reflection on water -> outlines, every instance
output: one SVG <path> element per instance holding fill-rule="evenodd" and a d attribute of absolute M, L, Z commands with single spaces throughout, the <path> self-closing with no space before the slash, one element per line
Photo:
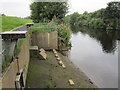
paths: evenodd
<path fill-rule="evenodd" d="M 71 29 L 75 31 L 71 36 L 72 47 L 70 53 L 70 58 L 73 62 L 76 65 L 86 73 L 99 87 L 106 88 L 117 88 L 118 86 L 118 47 L 117 49 L 118 44 L 117 41 L 119 40 L 120 32 L 118 31 L 108 31 L 96 30 L 92 30 L 84 28 L 80 28 L 76 27 L 78 28 Z"/>
<path fill-rule="evenodd" d="M 115 52 L 117 48 L 116 49 L 117 45 L 117 40 L 120 40 L 120 31 L 116 31 L 108 30 L 110 31 L 101 30 L 97 30 L 99 29 L 95 30 L 86 28 L 73 27 L 71 28 L 75 31 L 73 31 L 74 34 L 80 31 L 81 33 L 85 35 L 86 34 L 88 34 L 90 37 L 95 39 L 99 42 L 100 42 L 101 45 L 104 52 L 109 53 L 114 53 Z"/>

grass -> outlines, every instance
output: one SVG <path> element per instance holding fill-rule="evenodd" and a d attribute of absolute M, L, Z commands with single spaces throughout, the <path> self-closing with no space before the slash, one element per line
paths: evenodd
<path fill-rule="evenodd" d="M 2 30 L 2 17 L 0 15 L 0 33 Z"/>
<path fill-rule="evenodd" d="M 6 68 L 6 66 L 7 68 L 10 63 L 10 57 L 8 53 L 8 51 L 5 56 L 5 62 L 3 62 L 2 67 L 2 73 Z"/>
<path fill-rule="evenodd" d="M 56 28 L 54 23 L 49 23 L 47 24 L 35 24 L 32 26 L 30 28 L 31 31 L 44 31 L 42 32 L 47 31 L 56 31 L 57 30 L 57 26 Z"/>
<path fill-rule="evenodd" d="M 17 45 L 16 46 L 14 52 L 16 56 L 20 53 L 21 49 L 21 47 L 23 44 L 25 40 L 26 39 L 18 39 Z"/>
<path fill-rule="evenodd" d="M 0 16 L 0 19 L 3 19 L 1 20 L 0 21 L 1 24 L 2 22 L 2 33 L 4 31 L 8 31 L 19 26 L 23 25 L 27 23 L 32 23 L 32 20 L 25 19 L 17 17 L 5 16 Z"/>

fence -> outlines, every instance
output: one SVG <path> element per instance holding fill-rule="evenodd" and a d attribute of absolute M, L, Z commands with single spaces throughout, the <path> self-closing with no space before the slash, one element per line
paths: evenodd
<path fill-rule="evenodd" d="M 2 72 L 2 63 L 6 62 L 5 61 L 5 57 L 8 52 L 10 55 L 10 57 L 8 58 L 12 59 L 10 60 L 11 62 L 13 57 L 14 55 L 14 49 L 17 42 L 15 40 L 7 38 L 6 39 L 2 39 L 2 33 L 0 33 L 0 69 Z M 27 28 L 31 26 L 32 25 L 34 24 L 28 24 L 15 28 L 9 31 L 27 31 Z"/>

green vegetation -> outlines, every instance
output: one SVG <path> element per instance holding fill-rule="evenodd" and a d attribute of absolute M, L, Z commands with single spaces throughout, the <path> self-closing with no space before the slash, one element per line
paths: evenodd
<path fill-rule="evenodd" d="M 14 52 L 14 55 L 17 56 L 18 56 L 19 52 L 20 54 L 21 48 L 25 41 L 26 42 L 28 39 L 29 41 L 30 33 L 28 31 L 25 36 L 26 36 L 26 38 L 18 39 Z"/>
<path fill-rule="evenodd" d="M 34 31 L 44 31 L 42 32 L 47 31 L 57 31 L 57 27 L 55 23 L 51 22 L 52 23 L 40 24 L 35 24 L 29 28 L 31 32 Z"/>
<path fill-rule="evenodd" d="M 0 15 L 0 32 L 2 32 L 2 17 Z"/>
<path fill-rule="evenodd" d="M 2 64 L 2 73 L 6 68 L 6 66 L 7 68 L 10 63 L 10 57 L 8 53 L 8 51 L 5 55 L 5 60 Z"/>
<path fill-rule="evenodd" d="M 65 15 L 68 11 L 68 6 L 67 2 L 33 2 L 30 6 L 30 7 L 32 11 L 31 16 L 31 20 L 32 18 L 33 22 L 38 23 L 42 23 L 40 22 L 44 23 L 44 22 L 48 24 L 36 24 L 31 27 L 30 26 L 30 30 L 31 32 L 36 31 L 57 31 L 58 33 L 58 44 L 59 48 L 66 47 L 67 47 L 71 45 L 69 41 L 70 37 L 69 27 L 67 25 L 63 24 L 62 24 L 64 20 Z"/>
<path fill-rule="evenodd" d="M 59 26 L 58 24 L 58 47 L 60 48 L 71 47 L 70 37 L 70 33 L 69 28 L 68 26 L 64 24 L 60 24 Z"/>
<path fill-rule="evenodd" d="M 32 21 L 32 20 L 20 18 L 18 17 L 4 16 L 0 16 L 1 19 L 2 17 L 2 31 L 8 31 L 19 26 L 23 25 L 27 23 L 31 23 Z M 0 22 L 1 22 L 1 21 L 0 20 Z"/>
<path fill-rule="evenodd" d="M 16 56 L 20 53 L 22 44 L 24 43 L 25 39 L 18 39 L 14 52 L 14 53 Z"/>
<path fill-rule="evenodd" d="M 32 12 L 31 16 L 31 20 L 32 18 L 33 22 L 37 23 L 42 22 L 50 22 L 53 18 L 57 17 L 56 18 L 60 20 L 64 17 L 65 17 L 65 15 L 68 11 L 68 7 L 67 2 L 35 2 L 31 4 L 30 7 Z"/>
<path fill-rule="evenodd" d="M 87 27 L 97 29 L 95 28 L 99 29 L 103 29 L 106 30 L 110 29 L 115 30 L 120 30 L 120 18 L 119 20 L 120 16 L 120 2 L 114 1 L 115 2 L 110 2 L 108 3 L 106 8 L 103 8 L 94 12 L 89 13 L 86 11 L 82 14 L 80 14 L 76 12 L 70 15 L 65 18 L 65 21 L 69 21 L 70 24 L 72 26 Z M 69 17 L 69 20 L 68 19 Z"/>
<path fill-rule="evenodd" d="M 70 40 L 70 34 L 69 27 L 68 26 L 64 24 L 59 24 L 58 26 L 55 22 L 51 22 L 47 24 L 36 24 L 30 27 L 29 30 L 30 28 L 30 33 L 34 31 L 43 31 L 41 32 L 50 31 L 54 31 L 58 32 L 58 47 L 61 48 L 65 47 L 63 48 L 71 46 L 71 44 L 69 40 Z"/>
<path fill-rule="evenodd" d="M 49 88 L 53 88 L 52 82 L 51 81 L 47 81 L 46 83 L 46 87 Z"/>

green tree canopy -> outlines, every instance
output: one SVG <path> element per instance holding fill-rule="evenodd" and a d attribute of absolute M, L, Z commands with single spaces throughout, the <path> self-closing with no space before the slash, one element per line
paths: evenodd
<path fill-rule="evenodd" d="M 43 22 L 46 20 L 51 20 L 55 17 L 59 19 L 62 19 L 64 16 L 65 18 L 65 16 L 68 11 L 68 7 L 67 2 L 33 2 L 30 6 L 30 8 L 32 12 L 31 13 L 31 18 L 34 20 L 32 21 L 36 23 Z"/>
<path fill-rule="evenodd" d="M 113 2 L 109 2 L 107 5 L 109 6 L 106 7 L 105 14 L 104 14 L 106 18 L 110 19 L 115 18 L 120 18 L 120 2 L 114 1 Z"/>
<path fill-rule="evenodd" d="M 112 1 L 114 2 L 110 2 L 106 5 L 109 5 L 106 7 L 104 16 L 106 20 L 106 24 L 109 26 L 110 26 L 114 29 L 118 29 L 120 25 L 120 2 L 118 1 Z"/>
<path fill-rule="evenodd" d="M 79 13 L 78 12 L 75 12 L 71 15 L 70 19 L 70 23 L 71 25 L 75 25 L 75 23 L 78 17 L 79 17 Z"/>

